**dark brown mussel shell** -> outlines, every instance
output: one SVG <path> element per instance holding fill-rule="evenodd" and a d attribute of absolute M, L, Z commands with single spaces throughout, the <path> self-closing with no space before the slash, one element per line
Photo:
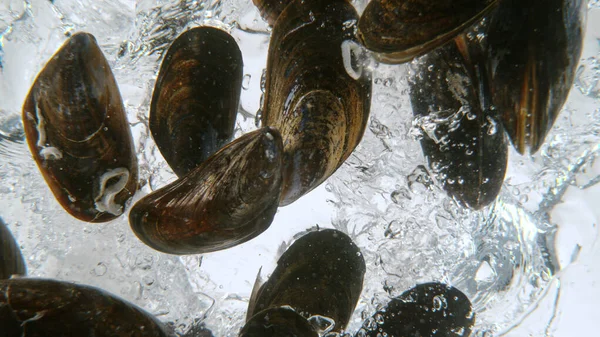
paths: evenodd
<path fill-rule="evenodd" d="M 270 25 L 274 25 L 276 21 L 288 4 L 292 3 L 292 0 L 253 0 L 254 5 L 258 8 L 262 18 Z"/>
<path fill-rule="evenodd" d="M 93 36 L 86 33 L 77 33 L 70 37 L 39 73 L 25 101 L 23 108 L 23 123 L 30 150 L 48 185 L 61 205 L 73 216 L 83 221 L 102 222 L 111 220 L 122 214 L 126 202 L 137 190 L 138 169 L 133 142 L 120 93 L 109 65 Z"/>
<path fill-rule="evenodd" d="M 280 205 L 288 205 L 316 187 L 331 175 L 348 157 L 360 141 L 364 132 L 370 109 L 371 81 L 370 74 L 354 61 L 360 56 L 360 48 L 355 39 L 351 23 L 357 21 L 357 14 L 352 5 L 343 0 L 296 0 L 283 11 L 273 28 L 266 70 L 266 86 L 261 124 L 277 128 L 281 133 L 284 146 L 284 184 Z"/>
<path fill-rule="evenodd" d="M 94 287 L 47 279 L 16 278 L 8 280 L 0 280 L 0 337 L 31 337 L 112 336 L 123 336 L 158 337 L 169 336 L 160 322 L 150 314 L 135 306 L 113 295 Z"/>
<path fill-rule="evenodd" d="M 485 56 L 481 46 L 462 35 L 454 41 L 428 54 L 420 60 L 414 77 L 410 83 L 410 95 L 414 116 L 428 122 L 420 124 L 424 134 L 420 144 L 431 168 L 437 175 L 445 190 L 458 201 L 474 209 L 480 209 L 495 200 L 502 186 L 507 165 L 508 144 L 500 118 L 492 108 L 490 102 Z"/>
<path fill-rule="evenodd" d="M 448 42 L 492 10 L 496 6 L 497 0 L 371 0 L 367 6 L 358 23 L 358 33 L 359 37 L 366 48 L 377 53 L 375 57 L 384 63 L 402 63 L 424 54 Z"/>
<path fill-rule="evenodd" d="M 242 337 L 319 337 L 318 333 L 314 330 L 312 325 L 303 317 L 292 309 L 283 307 L 271 308 L 259 312 L 251 318 L 248 321 L 242 329 L 239 336 Z"/>
<path fill-rule="evenodd" d="M 26 275 L 26 265 L 20 249 L 12 234 L 2 219 L 0 217 L 0 280 L 9 278 L 13 275 Z"/>
<path fill-rule="evenodd" d="M 587 0 L 534 0 L 528 1 L 502 0 L 490 23 L 487 40 L 489 45 L 488 56 L 492 64 L 492 86 L 493 102 L 503 117 L 505 126 L 514 146 L 519 153 L 534 153 L 539 149 L 566 101 L 571 87 L 582 50 L 583 39 L 587 8 Z"/>
<path fill-rule="evenodd" d="M 264 309 L 273 307 L 288 306 L 308 316 L 319 315 L 332 319 L 336 323 L 332 331 L 339 331 L 347 325 L 354 310 L 362 290 L 363 280 L 366 269 L 364 259 L 359 249 L 347 235 L 337 230 L 326 229 L 307 234 L 295 241 L 280 258 L 276 268 L 269 279 L 260 287 L 251 300 L 248 311 L 247 318 Z"/>
<path fill-rule="evenodd" d="M 274 129 L 266 127 L 246 134 L 227 145 L 185 176 L 139 200 L 132 208 L 129 216 L 131 227 L 140 240 L 156 250 L 172 254 L 199 254 L 229 248 L 254 238 L 269 227 L 277 209 L 281 188 L 282 145 L 279 133 Z"/>
<path fill-rule="evenodd" d="M 230 141 L 233 135 L 237 111 L 239 104 L 243 73 L 243 63 L 241 51 L 233 37 L 223 30 L 211 27 L 195 27 L 181 34 L 168 49 L 161 66 L 155 86 L 150 108 L 149 127 L 155 141 L 164 158 L 176 174 L 181 177 L 191 171 L 224 145 Z"/>
<path fill-rule="evenodd" d="M 427 283 L 418 285 L 390 301 L 386 308 L 377 312 L 373 317 L 367 320 L 355 337 L 395 336 L 402 337 L 416 336 L 425 337 L 468 337 L 475 322 L 475 315 L 468 297 L 459 290 L 451 286 L 439 283 Z"/>

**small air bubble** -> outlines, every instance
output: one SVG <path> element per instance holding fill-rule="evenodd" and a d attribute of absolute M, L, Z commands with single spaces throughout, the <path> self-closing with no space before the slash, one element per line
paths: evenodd
<path fill-rule="evenodd" d="M 248 90 L 250 86 L 251 76 L 250 74 L 245 74 L 242 81 L 242 89 L 247 90 Z"/>

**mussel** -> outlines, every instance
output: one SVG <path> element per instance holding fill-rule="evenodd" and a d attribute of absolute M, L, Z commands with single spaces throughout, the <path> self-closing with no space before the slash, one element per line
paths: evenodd
<path fill-rule="evenodd" d="M 268 127 L 245 134 L 227 145 L 185 176 L 139 200 L 132 208 L 129 216 L 131 227 L 140 240 L 156 250 L 172 254 L 199 254 L 228 248 L 250 240 L 268 228 L 276 212 L 282 183 L 282 148 L 281 137 L 277 131 Z"/>
<path fill-rule="evenodd" d="M 427 283 L 418 285 L 390 301 L 384 309 L 379 311 L 371 318 L 367 320 L 357 334 L 357 337 L 395 336 L 400 337 L 406 336 L 435 337 L 456 337 L 461 336 L 468 337 L 475 322 L 475 314 L 468 298 L 459 290 L 451 286 L 439 283 Z"/>
<path fill-rule="evenodd" d="M 181 34 L 168 49 L 161 66 L 155 86 L 150 108 L 149 127 L 155 141 L 164 158 L 178 176 L 182 177 L 231 140 L 233 134 L 242 85 L 243 69 L 242 54 L 234 38 L 225 31 L 211 27 L 195 27 Z"/>
<path fill-rule="evenodd" d="M 492 83 L 491 87 L 493 102 L 503 118 L 505 126 L 516 150 L 522 154 L 528 152 L 532 154 L 539 149 L 557 117 L 568 95 L 573 82 L 576 69 L 581 54 L 588 1 L 580 0 L 533 0 L 524 2 L 515 0 L 502 0 L 490 23 L 487 37 L 488 45 L 488 56 L 492 65 Z"/>
<path fill-rule="evenodd" d="M 447 192 L 462 204 L 475 209 L 480 209 L 494 200 L 502 187 L 507 165 L 507 151 L 508 145 L 501 120 L 491 106 L 487 72 L 487 61 L 481 45 L 462 34 L 459 38 L 429 53 L 419 61 L 414 77 L 410 82 L 410 95 L 414 115 L 419 118 L 424 133 L 420 143 L 432 169 L 436 173 Z"/>
<path fill-rule="evenodd" d="M 345 328 L 353 312 L 361 293 L 366 266 L 359 249 L 346 234 L 336 230 L 326 229 L 307 234 L 295 241 L 280 258 L 276 268 L 269 279 L 256 291 L 252 298 L 248 309 L 247 318 L 254 316 L 257 312 L 271 307 L 289 306 L 308 316 L 318 315 L 333 320 L 334 325 L 331 330 L 337 332 Z"/>
<path fill-rule="evenodd" d="M 9 278 L 13 275 L 26 275 L 26 265 L 20 249 L 12 234 L 2 219 L 0 217 L 0 280 Z"/>
<path fill-rule="evenodd" d="M 86 33 L 77 33 L 70 37 L 39 73 L 25 101 L 23 108 L 23 123 L 30 150 L 47 183 L 58 201 L 71 214 L 82 221 L 99 222 L 112 220 L 123 213 L 124 205 L 137 189 L 138 179 L 137 162 L 132 138 L 120 93 L 109 65 L 93 36 Z"/>
<path fill-rule="evenodd" d="M 153 316 L 139 308 L 115 296 L 94 287 L 47 279 L 16 278 L 8 280 L 0 280 L 0 336 L 6 337 L 51 336 L 55 337 L 86 336 L 141 336 L 151 336 L 164 337 L 168 335 L 163 325 Z"/>
<path fill-rule="evenodd" d="M 448 42 L 492 10 L 499 0 L 373 0 L 368 4 L 361 17 L 358 24 L 358 34 L 361 41 L 367 49 L 376 52 L 375 57 L 385 63 L 402 63 L 424 54 Z"/>
<path fill-rule="evenodd" d="M 276 21 L 283 11 L 287 5 L 293 1 L 287 0 L 253 0 L 254 5 L 257 7 L 263 19 L 270 25 L 274 25 Z"/>
<path fill-rule="evenodd" d="M 319 337 L 318 333 L 314 330 L 312 325 L 302 316 L 290 308 L 282 307 L 277 308 L 270 308 L 259 312 L 251 318 L 247 322 L 240 332 L 240 337 Z"/>
<path fill-rule="evenodd" d="M 280 205 L 288 205 L 323 182 L 345 161 L 360 141 L 364 132 L 370 110 L 371 76 L 357 61 L 361 56 L 361 50 L 354 37 L 354 24 L 358 18 L 355 9 L 346 0 L 293 0 L 282 13 L 273 28 L 269 49 L 266 72 L 266 82 L 261 124 L 277 128 L 281 133 L 284 146 L 284 183 Z"/>

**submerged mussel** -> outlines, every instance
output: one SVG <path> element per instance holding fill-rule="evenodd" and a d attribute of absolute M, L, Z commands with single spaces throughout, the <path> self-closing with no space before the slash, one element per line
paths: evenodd
<path fill-rule="evenodd" d="M 4 337 L 50 336 L 57 337 L 84 336 L 128 336 L 164 337 L 168 336 L 162 324 L 150 314 L 135 306 L 113 295 L 93 287 L 46 279 L 17 278 L 8 280 L 0 280 L 0 335 Z"/>
<path fill-rule="evenodd" d="M 182 177 L 231 140 L 233 134 L 241 90 L 243 73 L 243 62 L 241 52 L 233 37 L 223 30 L 211 27 L 195 27 L 180 35 L 169 48 L 162 63 L 154 89 L 150 110 L 149 127 L 155 141 L 164 158 L 178 176 Z"/>
<path fill-rule="evenodd" d="M 290 308 L 282 307 L 266 309 L 257 313 L 252 317 L 248 321 L 242 329 L 239 336 L 242 337 L 319 337 L 318 333 L 314 330 L 312 325 L 307 320 L 298 313 Z"/>
<path fill-rule="evenodd" d="M 588 1 L 580 0 L 534 0 L 530 1 L 502 0 L 490 23 L 487 37 L 488 45 L 488 56 L 491 63 L 493 103 L 503 118 L 505 126 L 516 150 L 522 154 L 528 152 L 532 154 L 539 149 L 557 117 L 568 95 L 573 82 L 576 69 L 581 54 Z"/>
<path fill-rule="evenodd" d="M 12 234 L 2 219 L 0 217 L 0 280 L 9 278 L 13 275 L 26 275 L 26 265 L 20 249 Z"/>
<path fill-rule="evenodd" d="M 308 316 L 318 315 L 333 320 L 332 331 L 340 331 L 347 325 L 353 312 L 361 293 L 366 266 L 359 249 L 346 234 L 336 230 L 326 229 L 307 234 L 295 241 L 280 258 L 276 268 L 269 278 L 255 293 L 252 298 L 248 309 L 247 318 L 251 317 L 259 311 L 273 307 L 288 306 Z"/>
<path fill-rule="evenodd" d="M 358 144 L 364 132 L 370 109 L 371 77 L 356 61 L 360 56 L 360 48 L 354 38 L 354 24 L 358 18 L 355 9 L 346 0 L 295 0 L 287 6 L 273 27 L 266 70 L 266 82 L 262 115 L 262 125 L 276 127 L 281 133 L 284 146 L 284 183 L 280 205 L 288 205 L 316 187 L 336 171 Z"/>
<path fill-rule="evenodd" d="M 156 250 L 173 254 L 199 254 L 228 248 L 252 239 L 268 228 L 272 221 L 277 208 L 281 187 L 282 146 L 281 137 L 276 130 L 267 127 L 245 134 L 227 145 L 185 176 L 139 200 L 132 208 L 129 216 L 131 227 L 140 240 Z"/>
<path fill-rule="evenodd" d="M 120 93 L 108 63 L 93 36 L 86 33 L 77 33 L 70 37 L 39 73 L 25 101 L 23 108 L 23 124 L 31 153 L 50 188 L 59 202 L 70 214 L 83 221 L 100 222 L 112 220 L 123 213 L 124 205 L 136 190 L 138 177 L 137 164 L 132 138 Z"/>
<path fill-rule="evenodd" d="M 365 337 L 388 336 L 406 337 L 410 336 L 431 337 L 468 337 L 475 322 L 475 314 L 472 309 L 469 299 L 459 290 L 451 286 L 439 283 L 428 283 L 418 285 L 390 301 L 386 307 L 367 320 L 356 336 Z"/>
<path fill-rule="evenodd" d="M 424 54 L 448 42 L 492 10 L 499 0 L 371 0 L 367 6 L 358 23 L 358 34 L 361 41 L 367 49 L 376 52 L 375 56 L 382 62 L 391 63 L 402 63 Z"/>
<path fill-rule="evenodd" d="M 276 21 L 283 11 L 287 5 L 291 3 L 291 0 L 252 0 L 254 4 L 258 9 L 263 19 L 270 25 L 274 25 Z"/>
<path fill-rule="evenodd" d="M 479 209 L 495 200 L 502 186 L 507 165 L 507 142 L 500 119 L 491 106 L 488 84 L 486 60 L 481 46 L 462 35 L 454 41 L 429 53 L 420 60 L 413 78 L 410 82 L 410 96 L 414 114 L 418 119 L 423 132 L 421 144 L 424 153 L 432 169 L 438 176 L 445 190 L 461 203 L 475 209 Z"/>

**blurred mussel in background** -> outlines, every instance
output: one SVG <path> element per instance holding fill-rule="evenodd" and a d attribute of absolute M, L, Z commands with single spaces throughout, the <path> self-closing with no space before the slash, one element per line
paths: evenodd
<path fill-rule="evenodd" d="M 241 331 L 239 337 L 318 337 L 319 335 L 314 329 L 308 320 L 292 309 L 288 307 L 273 307 L 259 312 L 250 318 Z"/>
<path fill-rule="evenodd" d="M 486 67 L 486 58 L 478 41 L 470 41 L 464 34 L 460 37 L 420 58 L 414 75 L 409 82 L 410 96 L 414 114 L 422 131 L 421 146 L 431 168 L 446 191 L 462 204 L 475 209 L 480 209 L 495 200 L 502 186 L 507 165 L 507 149 L 508 145 L 500 119 L 496 112 L 491 106 Z"/>
<path fill-rule="evenodd" d="M 488 53 L 492 80 L 491 89 L 494 105 L 503 119 L 505 127 L 516 150 L 521 154 L 534 153 L 539 150 L 562 108 L 569 94 L 582 50 L 584 30 L 587 14 L 587 0 L 534 0 L 528 1 L 500 0 L 498 8 L 491 18 L 487 35 Z"/>
<path fill-rule="evenodd" d="M 49 61 L 38 75 L 25 101 L 23 108 L 23 123 L 30 150 L 48 185 L 63 208 L 80 220 L 92 222 L 102 222 L 112 220 L 123 213 L 125 204 L 137 189 L 138 169 L 132 138 L 121 96 L 109 65 L 93 36 L 86 33 L 77 33 L 70 37 Z"/>
<path fill-rule="evenodd" d="M 326 229 L 308 233 L 296 240 L 285 252 L 278 261 L 276 269 L 264 284 L 256 284 L 249 306 L 247 314 L 248 322 L 257 322 L 255 315 L 261 315 L 262 310 L 284 306 L 290 307 L 310 320 L 316 325 L 315 330 L 320 333 L 339 332 L 346 327 L 357 303 L 362 289 L 366 266 L 360 250 L 347 235 L 339 231 L 331 229 Z"/>
<path fill-rule="evenodd" d="M 368 4 L 361 17 L 358 24 L 358 36 L 365 47 L 374 52 L 374 56 L 379 60 L 386 63 L 401 63 L 409 61 L 416 57 L 421 56 L 448 42 L 479 20 L 487 13 L 494 9 L 499 0 L 439 0 L 435 1 L 427 0 L 372 0 Z"/>
<path fill-rule="evenodd" d="M 424 337 L 468 337 L 475 322 L 475 314 L 468 298 L 459 290 L 451 286 L 439 283 L 425 283 L 416 286 L 390 301 L 385 308 L 376 312 L 374 316 L 365 321 L 362 328 L 357 332 L 356 337 L 375 337 L 384 336 L 411 337 L 415 336 Z"/>
<path fill-rule="evenodd" d="M 228 248 L 247 241 L 260 234 L 270 226 L 276 211 L 281 190 L 282 178 L 281 170 L 283 154 L 281 136 L 275 129 L 266 127 L 247 133 L 228 144 L 186 175 L 170 184 L 151 193 L 140 200 L 132 207 L 129 217 L 131 227 L 139 239 L 151 247 L 162 252 L 173 254 L 199 254 Z"/>
<path fill-rule="evenodd" d="M 254 5 L 257 7 L 262 17 L 269 25 L 273 26 L 278 18 L 281 14 L 287 5 L 291 3 L 291 0 L 253 0 Z"/>
<path fill-rule="evenodd" d="M 262 114 L 262 125 L 277 128 L 281 134 L 284 148 L 283 173 L 284 182 L 280 205 L 290 204 L 322 183 L 346 160 L 362 138 L 369 115 L 371 91 L 371 76 L 363 67 L 360 61 L 364 54 L 354 35 L 355 24 L 358 19 L 357 13 L 351 4 L 343 0 L 322 1 L 318 0 L 296 0 L 291 2 L 280 15 L 273 27 L 269 48 L 266 72 L 266 81 Z"/>
<path fill-rule="evenodd" d="M 164 327 L 156 318 L 139 308 L 127 302 L 97 288 L 60 281 L 45 279 L 14 278 L 9 280 L 0 280 L 0 337 L 22 337 L 45 336 L 60 337 L 83 336 L 117 336 L 164 337 L 169 336 Z"/>
<path fill-rule="evenodd" d="M 195 27 L 181 34 L 170 46 L 163 60 L 154 89 L 149 116 L 149 128 L 156 143 L 164 158 L 178 176 L 182 177 L 200 164 L 232 139 L 242 86 L 243 68 L 242 54 L 234 38 L 223 30 L 211 27 Z"/>
<path fill-rule="evenodd" d="M 13 275 L 25 275 L 27 270 L 25 262 L 20 249 L 11 232 L 4 222 L 2 218 L 0 218 L 0 280 L 4 279 L 8 279 Z"/>

